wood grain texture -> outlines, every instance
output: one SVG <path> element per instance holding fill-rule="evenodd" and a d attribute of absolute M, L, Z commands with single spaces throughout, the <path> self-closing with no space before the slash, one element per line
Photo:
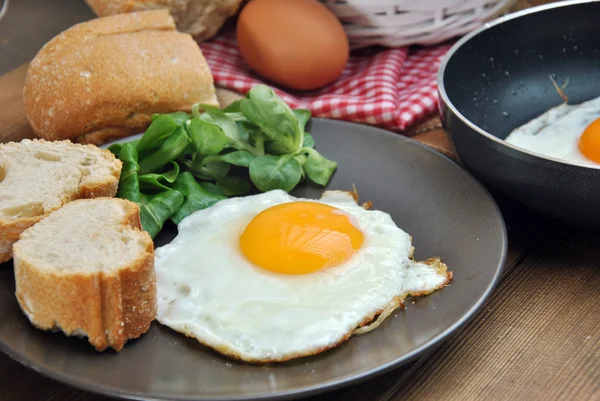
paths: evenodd
<path fill-rule="evenodd" d="M 404 380 L 406 385 L 400 390 L 408 401 L 427 398 L 442 399 L 451 394 L 453 399 L 471 400 L 485 399 L 508 400 L 520 399 L 535 400 L 565 399 L 570 400 L 587 400 L 599 397 L 600 376 L 600 321 L 597 316 L 600 305 L 600 276 L 597 271 L 597 262 L 600 257 L 600 243 L 583 237 L 570 239 L 553 239 L 542 244 L 513 271 L 499 287 L 483 313 L 445 348 L 422 365 L 420 370 Z"/>

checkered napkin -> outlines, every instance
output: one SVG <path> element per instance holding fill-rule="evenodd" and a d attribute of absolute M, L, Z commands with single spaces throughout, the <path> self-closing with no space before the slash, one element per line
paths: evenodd
<path fill-rule="evenodd" d="M 424 48 L 365 49 L 353 53 L 341 77 L 334 83 L 320 90 L 308 93 L 297 93 L 273 88 L 293 108 L 308 108 L 314 116 L 352 121 L 385 127 L 396 130 L 405 130 L 421 118 L 437 110 L 437 95 L 436 76 L 440 61 L 450 46 L 446 44 L 434 47 Z M 201 48 L 213 74 L 216 85 L 244 94 L 255 85 L 262 82 L 259 77 L 252 73 L 244 62 L 239 52 L 233 32 L 224 32 L 211 40 L 202 43 Z"/>

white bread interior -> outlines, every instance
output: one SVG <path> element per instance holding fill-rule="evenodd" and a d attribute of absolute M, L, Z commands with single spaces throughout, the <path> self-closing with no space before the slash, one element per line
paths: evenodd
<path fill-rule="evenodd" d="M 110 197 L 116 195 L 122 164 L 111 152 L 92 145 L 73 144 L 69 141 L 50 142 L 43 140 L 25 140 L 18 143 L 13 142 L 0 145 L 0 263 L 11 259 L 11 248 L 23 230 L 31 226 L 53 211 L 70 201 L 81 198 Z"/>
<path fill-rule="evenodd" d="M 137 338 L 148 330 L 156 315 L 156 285 L 153 242 L 149 235 L 141 229 L 138 204 L 129 201 L 115 198 L 99 198 L 74 201 L 55 211 L 38 223 L 23 232 L 20 239 L 13 247 L 17 299 L 22 310 L 34 326 L 43 330 L 62 330 L 66 335 L 86 336 L 91 344 L 100 352 L 110 346 L 118 351 L 122 349 L 128 339 Z"/>
<path fill-rule="evenodd" d="M 236 14 L 243 0 L 84 0 L 98 16 L 104 16 L 130 12 L 165 8 L 169 10 L 176 23 L 178 30 L 191 34 L 198 41 L 203 41 L 215 35 L 228 18 Z"/>

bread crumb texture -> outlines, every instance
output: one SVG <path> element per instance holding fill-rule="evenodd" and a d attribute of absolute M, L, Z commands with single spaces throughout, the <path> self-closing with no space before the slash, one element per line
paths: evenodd
<path fill-rule="evenodd" d="M 139 216 L 139 206 L 135 203 L 117 198 L 99 198 L 73 201 L 54 212 L 35 225 L 24 231 L 13 247 L 17 299 L 22 310 L 34 326 L 43 330 L 60 330 L 69 336 L 87 337 L 90 343 L 100 352 L 110 346 L 117 351 L 121 350 L 128 339 L 137 338 L 148 330 L 156 315 L 156 282 L 154 266 L 154 251 L 152 239 L 141 227 Z"/>
<path fill-rule="evenodd" d="M 17 143 L 13 142 L 0 145 L 0 261 L 4 262 L 10 259 L 12 245 L 23 231 L 66 203 L 79 198 L 111 197 L 116 195 L 122 164 L 110 151 L 91 145 L 74 144 L 69 141 L 50 142 L 43 140 L 31 140 L 27 139 Z"/>

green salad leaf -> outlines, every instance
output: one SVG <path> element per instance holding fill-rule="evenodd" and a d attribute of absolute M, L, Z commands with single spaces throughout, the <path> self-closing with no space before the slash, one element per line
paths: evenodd
<path fill-rule="evenodd" d="M 220 152 L 230 143 L 230 139 L 219 126 L 205 121 L 199 118 L 193 118 L 190 123 L 189 130 L 192 143 L 196 152 L 202 156 L 218 154 Z"/>
<path fill-rule="evenodd" d="M 162 173 L 150 173 L 138 176 L 139 184 L 141 190 L 151 191 L 155 191 L 157 190 L 162 191 L 171 189 L 166 185 L 173 184 L 179 174 L 180 170 L 179 165 L 175 162 L 170 162 L 172 169 Z"/>
<path fill-rule="evenodd" d="M 300 150 L 303 142 L 303 130 L 300 129 L 300 124 L 293 110 L 266 85 L 257 85 L 248 92 L 247 97 L 241 101 L 240 106 L 242 112 L 246 118 L 258 126 L 270 140 L 277 144 L 276 147 L 280 152 L 291 153 L 295 153 Z"/>
<path fill-rule="evenodd" d="M 160 146 L 166 138 L 172 134 L 178 126 L 176 121 L 172 115 L 166 114 L 164 115 L 158 115 L 152 122 L 140 140 L 137 145 L 137 150 L 139 153 L 156 148 Z"/>
<path fill-rule="evenodd" d="M 178 126 L 182 125 L 188 120 L 189 120 L 190 116 L 189 114 L 185 112 L 179 111 L 180 112 L 175 112 L 167 114 L 166 115 L 171 117 L 175 122 Z M 153 120 L 155 115 L 157 119 L 161 114 L 156 114 L 153 116 Z"/>
<path fill-rule="evenodd" d="M 220 158 L 222 161 L 236 166 L 245 167 L 249 167 L 250 164 L 255 157 L 254 155 L 247 151 L 242 150 L 240 151 L 236 151 L 222 155 Z"/>
<path fill-rule="evenodd" d="M 123 146 L 123 143 L 119 142 L 117 142 L 106 148 L 118 158 L 121 150 Z"/>
<path fill-rule="evenodd" d="M 150 173 L 177 159 L 186 149 L 190 144 L 189 136 L 183 127 L 180 126 L 175 129 L 173 133 L 169 135 L 159 148 L 147 156 L 143 157 L 139 162 L 141 174 L 145 174 Z M 137 147 L 139 152 L 141 140 Z"/>
<path fill-rule="evenodd" d="M 180 207 L 175 210 L 170 217 L 175 224 L 179 224 L 181 220 L 196 211 L 204 209 L 211 206 L 220 200 L 225 199 L 226 195 L 220 195 L 204 187 L 201 183 L 197 182 L 192 174 L 188 172 L 182 172 L 174 183 L 174 189 L 184 197 L 184 200 Z"/>
<path fill-rule="evenodd" d="M 192 165 L 190 169 L 194 176 L 207 181 L 225 177 L 229 172 L 231 165 L 221 160 L 220 155 L 214 155 L 212 156 L 208 156 L 204 158 L 198 157 Z"/>
<path fill-rule="evenodd" d="M 240 135 L 236 122 L 225 113 L 220 111 L 208 111 L 201 116 L 200 118 L 207 123 L 209 123 L 221 129 L 224 135 L 229 138 L 232 147 L 239 149 L 245 149 L 248 145 Z"/>
<path fill-rule="evenodd" d="M 280 156 L 270 155 L 265 155 L 256 158 L 250 163 L 249 170 L 250 177 L 253 183 L 259 190 L 264 192 L 276 189 L 282 189 L 285 191 L 291 191 L 300 181 L 302 177 L 302 167 L 298 161 L 291 155 L 284 155 Z"/>
<path fill-rule="evenodd" d="M 141 194 L 140 202 L 140 218 L 142 226 L 150 235 L 153 239 L 158 234 L 167 220 L 175 213 L 179 210 L 184 202 L 184 196 L 178 191 L 169 189 L 155 194 Z"/>
<path fill-rule="evenodd" d="M 241 177 L 231 176 L 227 176 L 216 180 L 216 184 L 223 192 L 227 196 L 237 196 L 246 194 L 250 191 L 251 187 L 250 182 L 246 179 Z"/>
<path fill-rule="evenodd" d="M 305 133 L 304 136 L 303 144 L 303 148 L 314 148 L 315 146 L 315 142 L 311 134 L 307 133 Z"/>
<path fill-rule="evenodd" d="M 138 175 L 139 171 L 138 158 L 138 154 L 135 145 L 129 143 L 125 143 L 120 147 L 119 157 L 123 164 L 117 193 L 117 197 L 135 202 L 140 202 L 140 192 Z"/>
<path fill-rule="evenodd" d="M 198 104 L 192 106 L 191 113 L 179 112 L 152 115 L 151 124 L 139 140 L 111 145 L 108 149 L 123 162 L 122 170 L 117 196 L 140 204 L 140 216 L 143 227 L 153 237 L 161 230 L 165 222 L 170 219 L 176 224 L 195 211 L 206 208 L 227 197 L 248 194 L 254 187 L 261 191 L 279 189 L 290 192 L 306 177 L 319 185 L 326 186 L 338 164 L 322 156 L 315 148 L 315 139 L 305 130 L 312 114 L 307 109 L 292 109 L 267 86 L 258 84 L 250 90 L 244 99 L 234 102 L 222 110 L 210 105 Z"/>
<path fill-rule="evenodd" d="M 241 113 L 241 109 L 240 105 L 241 103 L 241 99 L 239 100 L 234 101 L 222 110 L 224 111 L 222 112 L 229 113 Z"/>
<path fill-rule="evenodd" d="M 327 159 L 314 149 L 310 148 L 305 148 L 307 154 L 307 158 L 303 166 L 304 171 L 310 180 L 322 186 L 326 186 L 337 167 L 337 163 Z"/>
<path fill-rule="evenodd" d="M 299 128 L 304 134 L 305 132 L 305 128 L 307 124 L 311 117 L 311 113 L 309 110 L 305 109 L 294 109 L 293 112 L 295 115 L 297 119 Z"/>

